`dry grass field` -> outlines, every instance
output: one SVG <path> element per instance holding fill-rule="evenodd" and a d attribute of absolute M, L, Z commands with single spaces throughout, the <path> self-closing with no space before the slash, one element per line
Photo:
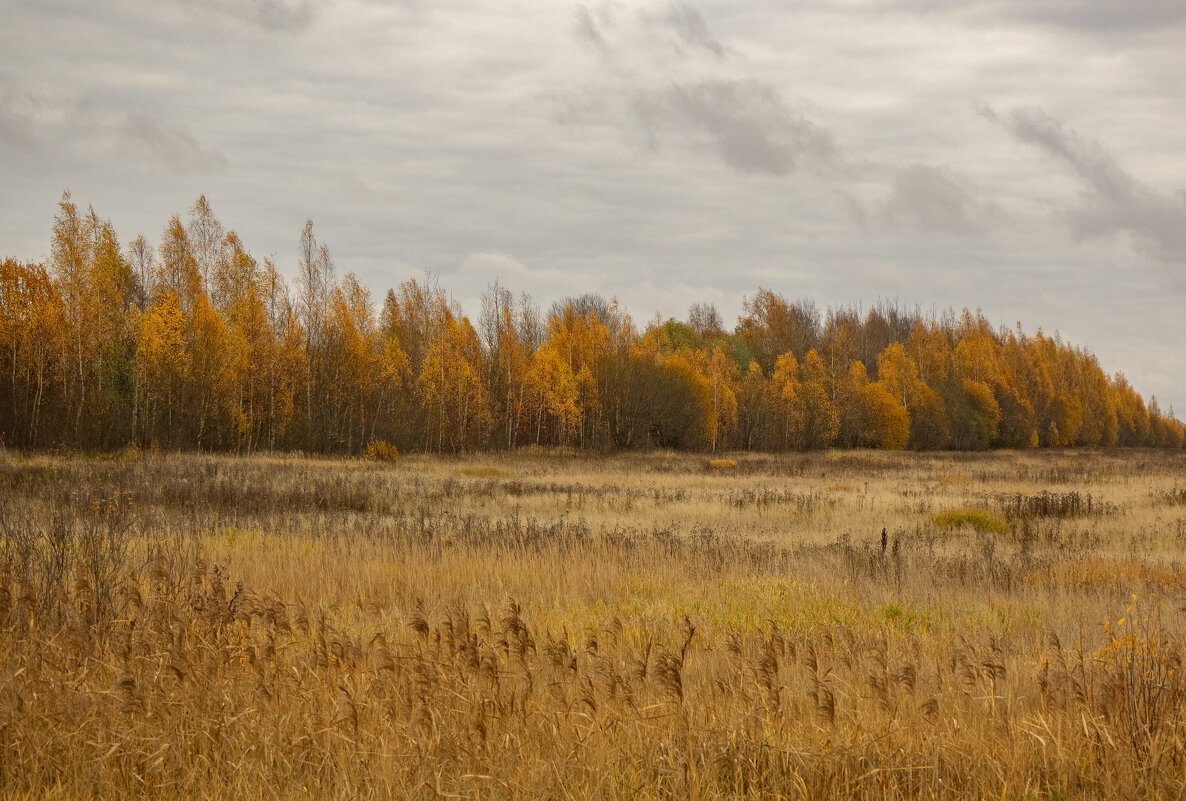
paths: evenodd
<path fill-rule="evenodd" d="M 851 452 L 785 457 L 652 454 L 606 458 L 542 453 L 460 459 L 408 457 L 391 462 L 123 454 L 107 459 L 0 456 L 0 796 L 12 798 L 950 798 L 1180 798 L 1186 795 L 1186 610 L 1186 455 L 1172 453 L 1067 451 L 972 455 Z"/>

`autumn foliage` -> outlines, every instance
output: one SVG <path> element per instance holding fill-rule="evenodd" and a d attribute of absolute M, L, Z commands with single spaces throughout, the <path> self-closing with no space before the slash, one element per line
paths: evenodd
<path fill-rule="evenodd" d="M 295 281 L 290 286 L 275 263 L 254 258 L 234 232 L 225 230 L 203 196 L 186 215 L 170 218 L 155 249 L 141 236 L 122 247 L 111 224 L 91 211 L 81 213 L 66 193 L 54 221 L 49 264 L 0 263 L 0 439 L 15 447 L 111 449 L 125 445 L 244 452 L 268 450 L 361 453 L 375 441 L 406 451 L 452 452 L 539 446 L 609 450 L 657 447 L 694 450 L 961 449 L 1097 446 L 1183 447 L 1184 424 L 1138 394 L 1120 374 L 1105 374 L 1093 355 L 1052 336 L 994 329 L 981 314 L 965 311 L 934 320 L 886 303 L 862 313 L 847 308 L 821 314 L 811 302 L 793 303 L 766 289 L 747 299 L 735 330 L 726 331 L 712 306 L 693 305 L 687 322 L 657 319 L 641 329 L 612 301 L 588 294 L 554 304 L 545 316 L 528 298 L 494 284 L 485 291 L 476 327 L 432 280 L 409 279 L 377 301 L 350 273 L 338 279 L 332 257 L 307 223 L 300 236 Z"/>

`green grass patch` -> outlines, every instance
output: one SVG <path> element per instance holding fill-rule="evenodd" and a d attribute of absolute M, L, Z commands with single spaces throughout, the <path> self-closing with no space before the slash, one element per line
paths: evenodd
<path fill-rule="evenodd" d="M 1005 521 L 983 510 L 951 510 L 934 515 L 931 519 L 933 524 L 939 527 L 953 529 L 968 526 L 979 532 L 989 532 L 1003 535 L 1009 531 L 1009 526 Z"/>

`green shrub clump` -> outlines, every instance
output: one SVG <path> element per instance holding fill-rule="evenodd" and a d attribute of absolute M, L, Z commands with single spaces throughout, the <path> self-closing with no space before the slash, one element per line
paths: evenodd
<path fill-rule="evenodd" d="M 1008 523 L 987 512 L 980 510 L 952 510 L 932 516 L 933 525 L 944 528 L 959 528 L 967 525 L 979 532 L 989 532 L 1003 535 L 1009 531 Z"/>

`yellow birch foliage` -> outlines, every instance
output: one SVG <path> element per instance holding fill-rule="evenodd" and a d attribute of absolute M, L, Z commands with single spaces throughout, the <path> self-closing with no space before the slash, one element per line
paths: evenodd
<path fill-rule="evenodd" d="M 838 409 L 831 399 L 827 390 L 830 375 L 824 362 L 818 353 L 813 349 L 806 355 L 802 368 L 802 383 L 799 395 L 799 406 L 802 423 L 802 447 L 807 450 L 815 450 L 827 448 L 835 441 L 839 431 L 840 418 Z"/>
<path fill-rule="evenodd" d="M 525 376 L 527 407 L 529 411 L 529 430 L 535 444 L 548 444 L 567 445 L 572 437 L 579 432 L 582 411 L 580 406 L 578 383 L 568 362 L 560 351 L 549 341 L 539 347 Z"/>
<path fill-rule="evenodd" d="M 151 439 L 157 436 L 157 421 L 163 416 L 170 416 L 172 411 L 180 402 L 179 393 L 190 372 L 190 354 L 185 338 L 186 320 L 181 311 L 176 294 L 169 290 L 163 290 L 140 318 L 136 351 L 136 359 L 146 402 L 146 428 Z"/>
<path fill-rule="evenodd" d="M 489 424 L 489 418 L 480 361 L 480 346 L 475 332 L 467 320 L 458 321 L 451 318 L 446 321 L 440 336 L 430 343 L 416 382 L 416 390 L 425 411 L 428 423 L 425 430 L 427 448 L 438 451 L 462 451 L 480 447 Z"/>
<path fill-rule="evenodd" d="M 771 402 L 776 411 L 774 415 L 776 435 L 782 450 L 801 449 L 803 445 L 804 420 L 802 414 L 801 397 L 803 389 L 799 376 L 800 371 L 798 363 L 793 353 L 789 351 L 777 357 L 770 383 L 770 396 Z"/>

